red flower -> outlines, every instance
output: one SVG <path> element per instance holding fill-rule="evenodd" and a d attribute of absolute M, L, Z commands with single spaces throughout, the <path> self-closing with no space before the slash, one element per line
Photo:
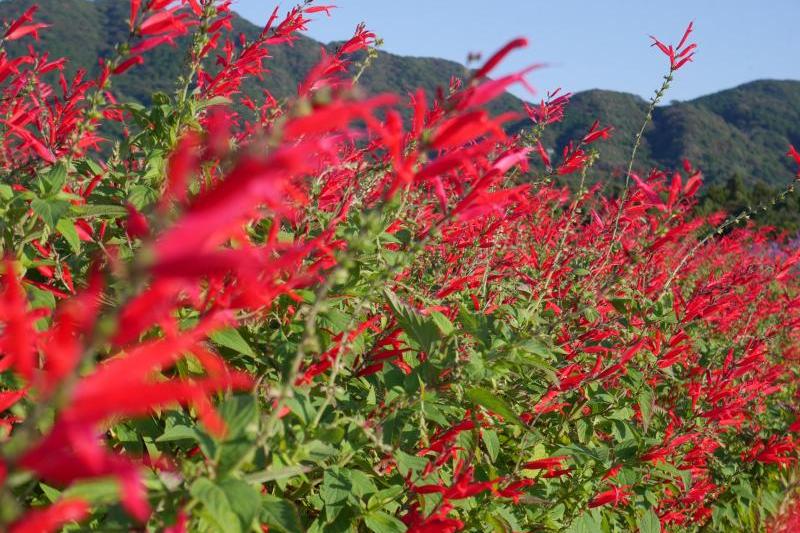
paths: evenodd
<path fill-rule="evenodd" d="M 26 23 L 32 21 L 34 15 L 38 9 L 38 5 L 33 5 L 24 12 L 20 17 L 10 24 L 2 38 L 9 41 L 19 39 L 27 35 L 32 34 L 37 41 L 38 39 L 38 30 L 48 27 L 50 25 L 41 23 L 26 25 Z"/>
<path fill-rule="evenodd" d="M 517 48 L 525 47 L 529 44 L 526 38 L 517 38 L 508 43 L 497 52 L 490 57 L 483 66 L 476 71 L 473 78 L 480 78 L 486 76 L 492 70 L 512 51 Z"/>
<path fill-rule="evenodd" d="M 792 157 L 795 162 L 798 166 L 798 170 L 796 175 L 798 179 L 799 177 L 800 179 L 800 155 L 793 145 L 789 145 L 789 150 L 787 153 L 788 156 Z"/>
<path fill-rule="evenodd" d="M 33 510 L 28 512 L 23 518 L 11 525 L 8 533 L 46 533 L 60 529 L 61 526 L 68 522 L 79 521 L 89 514 L 90 510 L 89 506 L 86 502 L 76 499 L 64 499 L 58 501 L 47 507 Z"/>
<path fill-rule="evenodd" d="M 590 128 L 589 132 L 582 138 L 581 143 L 584 144 L 590 144 L 600 139 L 607 139 L 613 129 L 609 126 L 599 129 L 598 130 L 599 121 L 595 120 L 595 121 Z"/>
<path fill-rule="evenodd" d="M 670 60 L 670 70 L 674 72 L 678 70 L 688 62 L 692 60 L 697 45 L 693 43 L 685 46 L 689 36 L 693 30 L 693 22 L 690 22 L 683 35 L 677 47 L 671 45 L 667 46 L 651 35 L 653 42 L 652 46 L 658 47 Z"/>
<path fill-rule="evenodd" d="M 630 496 L 629 485 L 623 486 L 614 486 L 610 489 L 597 494 L 596 496 L 589 501 L 588 506 L 589 508 L 593 508 L 609 504 L 611 504 L 615 507 L 629 503 Z"/>

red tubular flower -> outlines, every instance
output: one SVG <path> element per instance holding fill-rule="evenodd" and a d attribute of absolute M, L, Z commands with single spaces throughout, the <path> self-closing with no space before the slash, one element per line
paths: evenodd
<path fill-rule="evenodd" d="M 571 143 L 563 148 L 563 163 L 558 167 L 557 171 L 559 175 L 564 175 L 578 172 L 585 166 L 589 159 L 587 154 L 582 149 L 573 147 Z"/>
<path fill-rule="evenodd" d="M 522 467 L 528 469 L 546 469 L 550 470 L 562 467 L 564 461 L 570 457 L 565 455 L 563 456 L 555 456 L 547 458 L 544 458 L 528 462 L 523 464 Z"/>
<path fill-rule="evenodd" d="M 139 11 L 141 4 L 141 0 L 130 0 L 130 14 L 129 21 L 130 31 L 133 32 L 135 24 L 136 17 Z"/>
<path fill-rule="evenodd" d="M 608 139 L 613 128 L 609 126 L 599 129 L 599 121 L 595 120 L 595 121 L 590 128 L 589 132 L 582 138 L 581 143 L 586 144 L 590 144 L 600 139 Z"/>
<path fill-rule="evenodd" d="M 521 498 L 525 494 L 524 489 L 534 484 L 536 480 L 530 479 L 522 479 L 507 485 L 503 488 L 496 491 L 499 496 L 512 499 L 515 504 L 518 504 Z"/>
<path fill-rule="evenodd" d="M 31 22 L 36 11 L 38 11 L 38 5 L 34 5 L 29 8 L 17 19 L 10 24 L 3 36 L 3 39 L 11 41 L 19 39 L 27 35 L 32 34 L 37 41 L 38 39 L 38 30 L 48 27 L 50 25 L 41 23 L 26 25 L 26 23 Z"/>
<path fill-rule="evenodd" d="M 112 419 L 144 415 L 156 409 L 179 404 L 193 404 L 201 419 L 212 432 L 220 435 L 224 429 L 207 396 L 217 390 L 250 388 L 252 378 L 228 370 L 225 363 L 200 345 L 212 327 L 219 327 L 221 320 L 212 316 L 194 329 L 175 337 L 150 342 L 131 349 L 124 354 L 107 360 L 91 373 L 79 379 L 50 431 L 19 458 L 18 464 L 54 484 L 65 485 L 77 480 L 111 476 L 120 480 L 124 505 L 131 515 L 143 521 L 149 514 L 146 492 L 140 481 L 140 468 L 133 460 L 110 451 L 102 441 L 103 424 Z M 27 302 L 8 263 L 0 297 L 0 319 L 5 329 L 3 355 L 8 359 L 7 366 L 28 377 L 33 367 L 31 342 L 37 337 L 45 357 L 39 398 L 45 397 L 76 367 L 83 349 L 82 340 L 93 328 L 99 305 L 100 277 L 92 276 L 87 290 L 61 304 L 50 330 L 39 333 L 24 330 L 32 325 L 33 316 L 27 311 Z M 18 529 L 19 531 L 51 529 L 66 520 L 72 520 L 85 514 L 74 505 L 57 506 L 22 520 L 17 527 L 33 524 L 42 529 Z M 206 377 L 190 380 L 154 379 L 162 370 L 172 365 L 188 352 L 192 353 L 206 369 Z M 6 399 L 6 406 L 14 399 L 15 394 Z M 15 334 L 9 337 L 9 327 Z"/>
<path fill-rule="evenodd" d="M 127 204 L 126 208 L 128 212 L 128 215 L 125 226 L 127 235 L 132 239 L 146 237 L 149 233 L 149 224 L 145 216 L 140 212 L 131 204 Z"/>
<path fill-rule="evenodd" d="M 25 26 L 21 26 L 12 31 L 7 32 L 4 37 L 7 40 L 14 40 L 19 39 L 27 35 L 32 34 L 37 41 L 39 37 L 38 34 L 38 30 L 49 27 L 49 24 L 39 23 Z"/>
<path fill-rule="evenodd" d="M 47 507 L 30 511 L 19 520 L 10 526 L 9 533 L 47 533 L 58 530 L 67 522 L 80 521 L 90 513 L 89 505 L 80 499 L 61 499 Z"/>
<path fill-rule="evenodd" d="M 630 493 L 628 484 L 623 486 L 614 486 L 610 489 L 599 493 L 590 500 L 588 504 L 589 509 L 609 504 L 611 504 L 615 507 L 622 505 L 626 505 L 630 499 Z"/>
<path fill-rule="evenodd" d="M 113 74 L 117 75 L 121 74 L 125 72 L 136 65 L 140 65 L 144 63 L 144 58 L 138 55 L 134 55 L 136 56 L 131 57 L 123 62 L 112 71 Z"/>
<path fill-rule="evenodd" d="M 349 54 L 366 49 L 373 44 L 376 36 L 373 32 L 367 30 L 363 23 L 357 26 L 354 36 L 339 47 L 338 52 L 340 54 Z M 334 6 L 315 6 L 319 9 L 323 9 L 327 10 Z M 309 12 L 310 8 L 305 11 Z"/>
<path fill-rule="evenodd" d="M 543 146 L 541 141 L 537 141 L 536 150 L 541 159 L 543 163 L 548 169 L 552 167 L 551 162 L 549 155 Z"/>
<path fill-rule="evenodd" d="M 678 70 L 688 62 L 692 60 L 697 45 L 693 43 L 687 45 L 688 38 L 693 30 L 693 22 L 690 22 L 685 31 L 677 47 L 667 46 L 651 35 L 653 42 L 652 46 L 658 47 L 670 60 L 670 70 L 674 72 Z"/>
<path fill-rule="evenodd" d="M 464 525 L 461 521 L 447 516 L 453 508 L 450 503 L 444 503 L 437 508 L 431 515 L 424 517 L 420 512 L 418 503 L 414 502 L 407 513 L 402 517 L 402 521 L 406 524 L 409 533 L 454 533 L 463 529 Z"/>
<path fill-rule="evenodd" d="M 538 106 L 531 106 L 528 104 L 524 104 L 527 113 L 529 117 L 534 123 L 544 125 L 562 121 L 565 109 L 572 95 L 570 92 L 559 96 L 560 88 L 554 91 L 547 93 L 547 100 L 542 100 Z"/>
<path fill-rule="evenodd" d="M 0 292 L 0 321 L 4 325 L 3 333 L 0 337 L 0 369 L 13 369 L 29 382 L 32 378 L 37 357 L 35 341 L 36 337 L 35 322 L 38 317 L 28 311 L 28 301 L 20 281 L 16 276 L 14 263 L 7 259 L 4 264 L 4 272 L 2 278 L 2 292 Z"/>
<path fill-rule="evenodd" d="M 800 180 L 800 155 L 793 145 L 789 145 L 789 150 L 786 155 L 792 157 L 795 162 L 798 166 L 798 170 L 796 176 Z"/>
<path fill-rule="evenodd" d="M 185 34 L 188 30 L 185 20 L 185 15 L 178 12 L 181 7 L 177 7 L 158 12 L 143 21 L 139 29 L 143 36 L 153 35 L 165 33 L 174 36 Z"/>
<path fill-rule="evenodd" d="M 183 0 L 184 4 L 188 2 L 188 4 L 196 16 L 200 17 L 202 14 L 202 7 L 199 0 Z"/>
<path fill-rule="evenodd" d="M 424 455 L 431 452 L 439 453 L 443 453 L 446 447 L 450 446 L 455 440 L 461 432 L 473 430 L 476 426 L 471 416 L 471 412 L 467 410 L 462 421 L 446 430 L 437 432 L 432 438 L 428 447 L 419 451 L 417 455 Z"/>
<path fill-rule="evenodd" d="M 508 43 L 497 52 L 490 57 L 481 68 L 476 71 L 473 78 L 480 78 L 485 76 L 499 64 L 509 53 L 515 49 L 525 47 L 529 44 L 526 38 L 517 38 Z"/>

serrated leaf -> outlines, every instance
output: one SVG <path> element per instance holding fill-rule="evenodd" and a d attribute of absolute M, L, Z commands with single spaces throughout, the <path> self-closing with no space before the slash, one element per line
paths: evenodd
<path fill-rule="evenodd" d="M 286 479 L 304 474 L 312 470 L 312 467 L 296 465 L 294 466 L 289 466 L 276 468 L 272 468 L 259 472 L 252 473 L 245 476 L 248 481 L 255 483 L 264 483 L 270 481 Z"/>
<path fill-rule="evenodd" d="M 566 531 L 569 533 L 596 533 L 602 530 L 602 520 L 600 517 L 599 512 L 595 509 L 591 509 L 583 512 L 575 519 Z"/>
<path fill-rule="evenodd" d="M 194 428 L 183 425 L 176 425 L 166 429 L 163 434 L 156 439 L 155 442 L 169 442 L 181 440 L 198 440 L 198 431 Z"/>
<path fill-rule="evenodd" d="M 40 176 L 40 184 L 41 192 L 46 196 L 52 196 L 60 192 L 66 182 L 67 174 L 67 170 L 66 166 L 63 162 L 59 162 L 52 167 L 48 172 Z"/>
<path fill-rule="evenodd" d="M 325 504 L 330 505 L 339 504 L 348 500 L 353 492 L 353 485 L 351 480 L 342 469 L 335 467 L 326 471 L 323 476 L 323 482 L 319 490 L 319 494 Z"/>
<path fill-rule="evenodd" d="M 79 217 L 102 217 L 115 218 L 127 216 L 127 211 L 125 207 L 117 205 L 87 204 L 75 205 L 70 206 L 70 215 L 72 218 Z"/>
<path fill-rule="evenodd" d="M 369 509 L 376 509 L 381 507 L 392 501 L 405 492 L 404 486 L 400 485 L 393 485 L 385 489 L 378 491 L 370 496 L 368 500 L 367 507 Z"/>
<path fill-rule="evenodd" d="M 224 490 L 209 479 L 205 478 L 199 478 L 192 485 L 190 489 L 190 494 L 203 505 L 203 508 L 208 518 L 213 521 L 220 531 L 229 531 L 233 533 L 238 533 L 242 531 L 239 519 L 233 511 Z"/>
<path fill-rule="evenodd" d="M 438 328 L 442 335 L 447 336 L 451 334 L 455 330 L 454 326 L 450 320 L 442 313 L 437 311 L 433 311 L 430 316 L 433 321 Z"/>
<path fill-rule="evenodd" d="M 55 488 L 48 485 L 40 481 L 39 486 L 45 496 L 51 503 L 57 501 L 61 496 L 61 492 Z"/>
<path fill-rule="evenodd" d="M 216 96 L 207 100 L 203 100 L 197 103 L 197 109 L 200 110 L 210 107 L 215 106 L 227 106 L 231 104 L 231 100 L 229 98 L 222 96 Z"/>
<path fill-rule="evenodd" d="M 474 388 L 466 390 L 465 394 L 468 400 L 474 404 L 485 408 L 492 412 L 501 416 L 506 420 L 517 424 L 523 427 L 525 426 L 514 412 L 512 408 L 501 398 L 497 394 L 482 388 Z"/>
<path fill-rule="evenodd" d="M 58 221 L 68 212 L 70 205 L 66 200 L 46 199 L 35 198 L 30 204 L 31 208 L 43 221 L 46 225 L 52 229 L 56 228 Z"/>
<path fill-rule="evenodd" d="M 485 445 L 490 458 L 493 463 L 496 460 L 500 450 L 500 444 L 498 436 L 496 432 L 492 430 L 484 430 L 482 435 L 482 439 Z"/>
<path fill-rule="evenodd" d="M 659 518 L 652 509 L 648 509 L 643 516 L 638 519 L 637 526 L 640 533 L 661 533 L 661 526 Z"/>
<path fill-rule="evenodd" d="M 74 498 L 79 499 L 91 504 L 109 504 L 118 501 L 120 496 L 120 488 L 119 483 L 116 479 L 110 478 L 101 478 L 95 480 L 78 482 L 71 486 L 62 493 L 62 498 Z"/>
<path fill-rule="evenodd" d="M 256 357 L 256 353 L 242 336 L 236 328 L 226 328 L 210 334 L 210 338 L 216 343 L 220 345 L 251 357 Z"/>
<path fill-rule="evenodd" d="M 260 492 L 256 488 L 241 480 L 235 479 L 225 479 L 218 484 L 224 493 L 232 511 L 238 518 L 243 531 L 251 531 L 255 518 L 259 515 L 262 500 Z"/>
<path fill-rule="evenodd" d="M 408 454 L 398 449 L 395 453 L 395 459 L 397 463 L 398 470 L 405 476 L 410 471 L 414 473 L 422 471 L 428 465 L 428 461 L 424 458 Z"/>
<path fill-rule="evenodd" d="M 14 196 L 14 192 L 11 186 L 7 184 L 0 184 L 0 197 L 4 200 L 10 200 Z"/>
<path fill-rule="evenodd" d="M 364 524 L 372 531 L 378 533 L 402 533 L 408 530 L 403 522 L 393 516 L 381 511 L 373 511 L 364 516 Z"/>
<path fill-rule="evenodd" d="M 153 188 L 142 185 L 136 185 L 131 190 L 128 196 L 128 200 L 136 209 L 140 211 L 153 204 L 158 200 L 158 192 Z M 158 170 L 153 172 L 161 173 L 161 167 L 158 165 Z"/>
<path fill-rule="evenodd" d="M 648 431 L 652 415 L 653 393 L 648 389 L 643 389 L 638 396 L 638 403 L 642 419 L 644 434 Z"/>
<path fill-rule="evenodd" d="M 497 515 L 486 515 L 486 520 L 491 527 L 495 533 L 513 533 L 513 529 L 506 519 L 501 516 Z"/>
<path fill-rule="evenodd" d="M 75 254 L 80 254 L 81 248 L 81 242 L 74 224 L 69 218 L 61 218 L 56 225 L 56 229 L 65 239 Z"/>
<path fill-rule="evenodd" d="M 440 336 L 439 328 L 434 323 L 430 317 L 424 317 L 417 311 L 401 301 L 395 293 L 387 288 L 384 291 L 385 296 L 399 324 L 409 338 L 416 342 L 422 351 L 430 352 L 434 344 L 439 340 Z"/>
<path fill-rule="evenodd" d="M 289 501 L 279 497 L 267 494 L 262 496 L 262 507 L 261 518 L 264 523 L 279 533 L 301 533 L 304 531 L 301 519 L 294 505 Z"/>

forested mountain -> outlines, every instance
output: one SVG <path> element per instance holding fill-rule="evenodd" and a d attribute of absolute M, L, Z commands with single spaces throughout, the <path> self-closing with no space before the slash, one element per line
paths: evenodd
<path fill-rule="evenodd" d="M 789 143 L 800 144 L 800 80 L 760 80 L 685 102 L 675 102 L 657 108 L 651 127 L 647 128 L 636 166 L 644 173 L 649 167 L 674 168 L 686 157 L 705 172 L 706 183 L 721 185 L 733 180 L 753 185 L 760 181 L 773 187 L 791 179 L 790 160 L 784 155 Z M 40 46 L 55 56 L 66 56 L 76 59 L 71 67 L 96 68 L 97 58 L 108 55 L 115 45 L 127 37 L 128 0 L 1 0 L 0 18 L 9 19 L 33 3 L 42 6 L 38 18 L 53 25 L 42 33 Z M 593 174 L 596 179 L 614 179 L 619 177 L 627 161 L 633 137 L 640 126 L 648 103 L 636 95 L 603 90 L 591 90 L 574 94 L 563 122 L 550 128 L 545 135 L 545 145 L 556 152 L 570 139 L 580 138 L 595 119 L 615 127 L 613 137 L 598 146 L 601 157 Z M 371 92 L 394 91 L 403 95 L 420 86 L 432 93 L 438 86 L 446 87 L 450 77 L 463 75 L 466 67 L 455 62 L 434 58 L 406 57 L 382 52 L 361 77 L 360 84 Z M 291 46 L 276 46 L 271 49 L 270 72 L 261 85 L 251 82 L 245 89 L 257 95 L 265 87 L 278 98 L 292 93 L 303 76 L 318 59 L 322 44 L 304 36 Z M 179 48 L 161 47 L 149 54 L 144 64 L 115 80 L 115 90 L 124 98 L 145 100 L 155 91 L 169 91 L 183 64 L 184 52 Z M 509 93 L 494 103 L 494 111 L 522 110 L 522 101 Z M 260 31 L 259 27 L 240 17 L 234 17 L 234 32 L 252 37 Z M 19 41 L 7 44 L 11 53 L 22 51 L 29 44 Z"/>

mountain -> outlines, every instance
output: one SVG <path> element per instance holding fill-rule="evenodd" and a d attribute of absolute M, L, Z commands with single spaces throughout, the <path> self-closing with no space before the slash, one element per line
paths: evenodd
<path fill-rule="evenodd" d="M 784 156 L 789 143 L 800 144 L 800 80 L 761 80 L 685 102 L 676 102 L 656 108 L 651 126 L 646 129 L 636 166 L 643 172 L 651 167 L 676 168 L 685 157 L 704 171 L 708 184 L 724 184 L 736 178 L 752 185 L 763 180 L 768 186 L 784 183 L 793 176 L 789 158 Z M 40 48 L 56 56 L 73 57 L 72 73 L 77 66 L 96 68 L 97 58 L 107 56 L 116 44 L 127 37 L 129 0 L 0 0 L 0 18 L 10 19 L 35 2 L 41 6 L 38 18 L 53 25 L 41 33 Z M 597 145 L 601 157 L 592 175 L 613 181 L 624 172 L 634 136 L 639 129 L 648 104 L 637 95 L 601 90 L 591 90 L 574 94 L 563 122 L 552 126 L 545 135 L 544 145 L 558 152 L 569 139 L 581 138 L 595 118 L 616 128 L 611 139 Z M 441 86 L 446 87 L 451 76 L 464 76 L 465 67 L 455 62 L 434 58 L 407 57 L 381 52 L 359 82 L 369 92 L 391 91 L 406 94 L 419 86 L 431 93 Z M 258 95 L 264 87 L 278 97 L 288 96 L 316 61 L 323 44 L 302 36 L 293 46 L 271 47 L 270 72 L 263 82 L 250 82 L 244 89 Z M 170 91 L 180 71 L 184 55 L 182 42 L 177 49 L 162 47 L 148 54 L 145 64 L 116 79 L 114 87 L 120 97 L 144 101 L 155 91 Z M 522 101 L 507 93 L 493 104 L 492 111 L 522 110 Z M 234 33 L 254 37 L 261 28 L 237 16 L 233 20 Z M 11 54 L 25 52 L 28 42 L 8 42 L 7 47 Z M 513 127 L 523 127 L 523 121 Z"/>

